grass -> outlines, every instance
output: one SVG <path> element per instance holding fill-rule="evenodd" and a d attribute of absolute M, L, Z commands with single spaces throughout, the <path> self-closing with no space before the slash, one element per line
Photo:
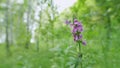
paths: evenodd
<path fill-rule="evenodd" d="M 16 46 L 12 45 L 10 49 L 11 49 L 11 56 L 7 56 L 6 53 L 5 45 L 3 44 L 0 45 L 0 68 L 73 68 L 78 52 L 76 48 L 77 48 L 77 45 L 73 42 L 72 37 L 70 33 L 66 31 L 66 36 L 63 32 L 63 30 L 57 30 L 55 36 L 54 42 L 55 46 L 53 47 L 51 44 L 51 42 L 48 43 L 46 42 L 45 41 L 40 43 L 40 48 L 39 53 L 36 49 L 36 48 L 35 44 L 31 44 L 31 45 L 29 49 L 25 49 L 24 46 Z M 82 46 L 83 60 L 83 68 L 106 68 L 107 63 L 106 65 L 105 61 L 107 60 L 107 61 L 109 68 L 119 68 L 120 66 L 120 60 L 119 62 L 120 56 L 120 52 L 119 43 L 120 45 L 119 38 L 120 38 L 119 36 L 120 32 L 119 31 L 115 33 L 112 33 L 113 38 L 112 36 L 111 42 L 108 46 L 108 44 L 106 44 L 106 40 L 101 38 L 104 38 L 105 34 L 106 33 L 102 33 L 100 34 L 97 32 L 97 34 L 90 32 L 91 34 L 87 34 L 90 33 L 88 32 L 84 34 L 86 39 L 87 39 L 87 46 Z M 103 49 L 106 51 L 103 51 L 102 45 L 103 46 L 110 47 L 108 48 L 110 49 Z M 88 36 L 94 34 L 95 37 L 90 37 Z M 99 30 L 95 30 L 97 31 Z M 105 53 L 106 55 L 104 55 Z M 106 56 L 106 58 L 104 57 Z"/>

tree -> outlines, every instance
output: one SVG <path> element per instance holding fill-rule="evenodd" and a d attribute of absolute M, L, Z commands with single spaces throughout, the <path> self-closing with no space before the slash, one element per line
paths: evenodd
<path fill-rule="evenodd" d="M 27 17 L 27 22 L 26 26 L 27 30 L 27 35 L 26 39 L 27 37 L 26 42 L 26 48 L 28 49 L 29 48 L 31 35 L 30 32 L 30 27 L 29 29 L 31 22 L 31 7 L 32 1 L 30 0 L 28 0 L 28 4 Z"/>
<path fill-rule="evenodd" d="M 7 0 L 6 3 L 7 7 L 6 8 L 5 18 L 6 24 L 5 23 L 6 33 L 6 49 L 8 54 L 10 51 L 10 45 L 9 42 L 10 44 L 9 39 L 9 23 L 10 25 L 9 19 L 9 15 L 10 11 L 9 13 L 9 8 L 10 4 L 9 6 L 9 0 Z"/>

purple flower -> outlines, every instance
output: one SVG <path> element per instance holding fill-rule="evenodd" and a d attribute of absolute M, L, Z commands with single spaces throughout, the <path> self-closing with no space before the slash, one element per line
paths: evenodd
<path fill-rule="evenodd" d="M 66 22 L 66 24 L 70 24 L 70 21 L 66 20 L 65 24 Z"/>
<path fill-rule="evenodd" d="M 82 34 L 80 34 L 79 37 L 79 39 L 82 39 Z"/>
<path fill-rule="evenodd" d="M 76 19 L 74 19 L 74 22 L 78 22 L 78 20 Z"/>
<path fill-rule="evenodd" d="M 79 32 L 79 33 L 83 31 L 83 29 L 82 25 L 77 25 L 77 24 L 73 26 L 72 34 L 73 33 L 75 33 Z"/>
<path fill-rule="evenodd" d="M 81 22 L 74 22 L 75 25 L 82 26 Z"/>
<path fill-rule="evenodd" d="M 83 28 L 81 27 L 76 28 L 78 29 L 78 32 L 82 32 L 83 30 Z"/>
<path fill-rule="evenodd" d="M 81 22 L 78 22 L 77 18 L 76 20 L 75 18 L 73 24 L 70 24 L 70 23 L 70 21 L 66 20 L 66 24 L 69 24 L 71 25 L 70 26 L 72 30 L 73 31 L 71 31 L 73 35 L 74 39 L 75 42 L 82 43 L 84 45 L 86 45 L 86 41 L 82 41 L 82 36 L 81 32 L 83 31 L 83 27 Z"/>
<path fill-rule="evenodd" d="M 86 45 L 86 41 L 82 41 L 82 44 L 85 45 Z"/>
<path fill-rule="evenodd" d="M 74 38 L 74 41 L 78 42 L 76 41 L 81 41 L 82 39 L 82 34 L 76 35 L 78 34 L 73 34 Z"/>
<path fill-rule="evenodd" d="M 77 35 L 74 35 L 74 41 L 78 41 L 78 39 L 79 39 Z"/>
<path fill-rule="evenodd" d="M 77 27 L 73 27 L 72 33 L 74 34 L 77 33 L 78 29 Z"/>

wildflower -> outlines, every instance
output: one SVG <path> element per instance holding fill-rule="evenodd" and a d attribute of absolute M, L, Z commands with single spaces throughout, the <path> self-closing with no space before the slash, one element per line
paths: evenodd
<path fill-rule="evenodd" d="M 82 35 L 81 34 L 79 35 L 74 34 L 74 41 L 77 41 L 75 42 L 80 41 L 82 40 Z"/>
<path fill-rule="evenodd" d="M 86 41 L 82 41 L 82 44 L 85 45 L 86 45 Z"/>
<path fill-rule="evenodd" d="M 81 32 L 83 31 L 83 27 L 81 22 L 80 22 L 76 19 L 75 18 L 73 24 L 71 24 L 70 23 L 70 21 L 66 20 L 66 24 L 70 24 L 70 27 L 71 25 L 72 31 L 70 32 L 72 32 L 74 39 L 74 41 L 80 43 L 80 42 L 84 45 L 86 45 L 86 42 L 84 41 L 82 41 L 82 36 Z"/>
<path fill-rule="evenodd" d="M 82 61 L 82 56 L 81 49 L 81 45 L 80 44 L 86 45 L 86 41 L 83 41 L 82 36 L 82 34 L 81 34 L 83 30 L 83 27 L 81 22 L 80 22 L 76 19 L 75 18 L 73 24 L 71 24 L 70 23 L 70 22 L 66 20 L 66 24 L 70 24 L 70 27 L 71 25 L 72 31 L 70 32 L 72 32 L 74 39 L 74 41 L 78 43 L 79 49 L 79 55 L 78 53 L 79 57 L 77 60 L 79 59 L 80 57 L 81 61 Z M 76 62 L 75 67 L 73 68 L 76 68 L 78 66 L 79 62 L 77 61 Z M 82 62 L 81 63 L 81 68 L 82 68 Z"/>
<path fill-rule="evenodd" d="M 73 33 L 78 33 L 79 32 L 80 34 L 83 30 L 82 26 L 74 25 L 76 26 L 73 26 L 72 34 Z"/>
<path fill-rule="evenodd" d="M 70 24 L 70 21 L 66 20 L 66 22 L 65 22 L 67 25 Z"/>

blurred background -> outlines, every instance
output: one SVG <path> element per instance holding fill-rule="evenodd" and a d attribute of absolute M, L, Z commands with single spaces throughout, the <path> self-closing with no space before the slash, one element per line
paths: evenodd
<path fill-rule="evenodd" d="M 83 33 L 83 38 L 87 41 L 87 45 L 82 47 L 83 58 L 82 59 L 83 68 L 120 68 L 120 15 L 120 0 L 0 0 L 0 68 L 74 68 L 74 64 L 75 64 L 78 52 L 77 45 L 74 41 L 71 32 L 70 26 L 65 24 L 65 20 L 69 20 L 72 22 L 74 17 L 75 17 L 80 21 L 82 22 L 84 29 Z M 80 65 L 77 67 L 80 68 Z"/>

